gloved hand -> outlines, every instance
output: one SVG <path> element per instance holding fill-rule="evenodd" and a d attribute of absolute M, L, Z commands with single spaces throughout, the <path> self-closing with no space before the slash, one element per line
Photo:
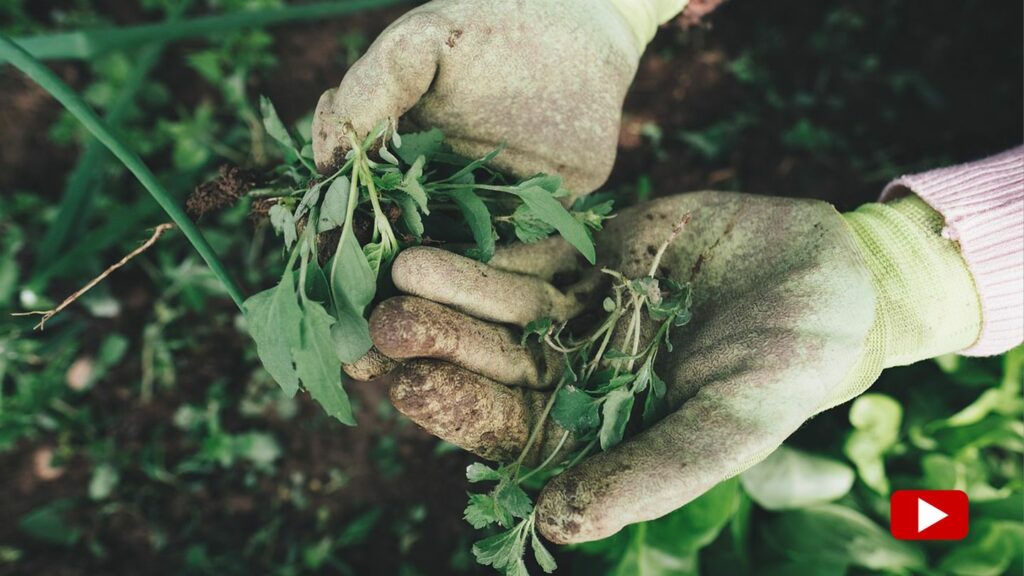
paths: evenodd
<path fill-rule="evenodd" d="M 478 158 L 504 142 L 508 146 L 494 161 L 494 167 L 520 178 L 540 172 L 562 175 L 567 189 L 578 195 L 588 193 L 604 182 L 614 162 L 623 100 L 646 43 L 653 37 L 656 26 L 682 10 L 687 0 L 523 0 L 516 2 L 486 2 L 467 0 L 435 0 L 410 11 L 390 25 L 347 73 L 338 88 L 323 93 L 315 112 L 312 135 L 316 165 L 323 172 L 339 167 L 349 147 L 348 132 L 361 138 L 385 119 L 395 126 L 401 116 L 413 129 L 440 127 L 456 154 Z"/>
<path fill-rule="evenodd" d="M 537 526 L 546 538 L 557 543 L 583 542 L 609 536 L 628 524 L 662 516 L 764 458 L 811 416 L 862 393 L 884 368 L 968 347 L 980 332 L 980 307 L 972 279 L 954 243 L 941 237 L 942 218 L 915 197 L 866 206 L 845 217 L 823 202 L 714 192 L 700 192 L 666 198 L 623 211 L 598 237 L 599 263 L 634 278 L 646 274 L 656 250 L 685 213 L 691 221 L 663 254 L 661 273 L 693 286 L 693 321 L 673 333 L 673 351 L 662 350 L 657 370 L 666 382 L 670 414 L 645 431 L 553 478 L 542 491 L 537 506 Z M 384 301 L 370 318 L 375 347 L 390 358 L 407 359 L 390 374 L 390 397 L 397 408 L 432 433 L 488 458 L 508 459 L 520 450 L 545 398 L 542 389 L 556 379 L 550 351 L 520 344 L 514 328 L 544 315 L 563 319 L 586 313 L 593 287 L 588 275 L 573 289 L 561 292 L 547 281 L 576 263 L 572 251 L 556 239 L 536 245 L 511 247 L 487 266 L 435 248 L 411 248 L 399 256 L 392 269 L 396 287 L 411 295 Z M 540 451 L 550 448 L 559 431 L 547 431 Z"/>

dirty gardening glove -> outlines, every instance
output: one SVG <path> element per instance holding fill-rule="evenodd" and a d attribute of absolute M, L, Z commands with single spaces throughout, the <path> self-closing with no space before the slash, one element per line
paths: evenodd
<path fill-rule="evenodd" d="M 313 120 L 313 151 L 320 171 L 337 169 L 349 147 L 348 132 L 362 138 L 384 119 L 394 127 L 401 116 L 414 129 L 441 128 L 454 151 L 465 157 L 480 157 L 504 142 L 508 147 L 494 160 L 495 167 L 521 178 L 540 172 L 562 175 L 567 188 L 577 194 L 588 193 L 603 183 L 611 169 L 616 151 L 622 103 L 644 47 L 654 34 L 657 24 L 680 12 L 687 0 L 525 0 L 514 2 L 471 0 L 435 0 L 412 10 L 391 24 L 346 74 L 339 87 L 323 93 Z"/>
<path fill-rule="evenodd" d="M 668 198 L 623 211 L 599 236 L 599 262 L 634 278 L 646 274 L 657 247 L 667 238 L 674 223 L 689 212 L 691 220 L 660 261 L 662 274 L 693 285 L 693 321 L 673 333 L 674 350 L 660 352 L 657 370 L 667 383 L 668 417 L 606 452 L 597 453 L 549 482 L 538 499 L 536 524 L 546 538 L 557 543 L 583 542 L 609 536 L 628 524 L 660 517 L 764 458 L 811 416 L 864 392 L 884 367 L 907 363 L 970 346 L 980 332 L 980 306 L 970 275 L 954 243 L 941 237 L 942 218 L 914 196 L 886 204 L 871 204 L 844 216 L 823 202 L 702 191 Z M 400 255 L 394 266 L 395 285 L 411 295 L 385 301 L 371 317 L 371 332 L 378 349 L 396 358 L 421 357 L 404 363 L 392 373 L 390 394 L 397 408 L 431 432 L 487 458 L 506 459 L 521 448 L 545 393 L 537 390 L 553 383 L 550 352 L 521 346 L 512 328 L 546 315 L 562 319 L 583 313 L 588 299 L 561 292 L 543 280 L 569 265 L 565 253 L 552 243 L 515 247 L 520 258 L 494 257 L 501 271 L 437 249 L 413 248 Z M 545 450 L 559 434 L 548 431 L 542 439 Z M 531 249 L 541 250 L 531 259 L 522 257 Z"/>

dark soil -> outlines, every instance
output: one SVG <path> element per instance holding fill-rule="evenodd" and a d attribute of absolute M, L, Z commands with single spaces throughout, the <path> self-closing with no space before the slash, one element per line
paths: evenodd
<path fill-rule="evenodd" d="M 642 179 L 659 195 L 708 188 L 823 199 L 845 210 L 876 198 L 881 186 L 901 169 L 916 169 L 975 158 L 1022 142 L 1020 1 L 820 2 L 732 0 L 703 24 L 684 33 L 679 22 L 662 31 L 645 55 L 626 105 L 619 157 L 608 186 L 631 192 Z M 44 482 L 34 470 L 33 455 L 56 439 L 39 436 L 0 456 L 0 544 L 16 545 L 31 563 L 18 566 L 31 574 L 179 574 L 190 543 L 205 542 L 208 556 L 239 549 L 273 518 L 282 518 L 284 533 L 315 530 L 317 509 L 322 507 L 339 530 L 358 513 L 379 505 L 386 512 L 367 545 L 343 554 L 358 574 L 397 574 L 403 546 L 425 574 L 450 574 L 452 554 L 465 550 L 472 531 L 461 519 L 465 498 L 464 468 L 470 458 L 455 451 L 435 456 L 435 441 L 409 423 L 377 407 L 387 405 L 382 387 L 369 383 L 350 386 L 359 405 L 360 427 L 348 429 L 325 421 L 316 405 L 304 398 L 295 420 L 259 419 L 282 443 L 283 455 L 273 479 L 256 474 L 253 488 L 236 468 L 199 490 L 144 480 L 142 464 L 154 444 L 164 447 L 160 460 L 170 469 L 197 449 L 185 433 L 169 424 L 179 405 L 203 403 L 213 382 L 238 395 L 248 379 L 250 345 L 231 326 L 232 310 L 225 304 L 190 321 L 194 346 L 177 352 L 177 386 L 157 393 L 150 404 L 139 404 L 135 388 L 141 374 L 137 351 L 89 393 L 88 406 L 140 479 L 122 484 L 146 489 L 119 497 L 135 506 L 105 514 L 85 496 L 91 465 L 82 455 L 63 463 L 63 475 Z M 59 110 L 46 94 L 10 69 L 1 69 L 0 80 L 0 190 L 30 189 L 57 201 L 77 151 L 50 145 L 46 135 Z M 393 10 L 274 30 L 279 67 L 272 81 L 250 87 L 253 94 L 268 94 L 287 122 L 308 113 L 323 89 L 337 83 L 344 72 L 339 35 L 359 29 L 371 39 L 402 10 Z M 38 544 L 17 530 L 15 518 L 60 497 L 82 501 L 74 521 L 106 543 L 105 557 Z M 127 305 L 117 330 L 139 335 L 159 287 L 151 286 L 146 276 L 125 272 L 109 279 L 116 294 Z M 159 76 L 182 89 L 176 96 L 187 106 L 209 95 L 193 73 L 179 64 L 162 67 Z M 723 154 L 698 153 L 682 134 L 740 125 Z M 780 138 L 804 120 L 821 129 L 814 146 L 788 144 Z M 301 474 L 307 501 L 303 507 L 278 487 L 294 474 Z M 59 63 L 57 72 L 74 86 L 82 86 L 85 66 Z M 350 482 L 333 493 L 323 492 L 331 469 L 343 470 Z M 263 558 L 281 558 L 285 552 L 270 544 L 250 557 L 257 574 Z M 167 528 L 162 549 L 155 551 L 148 525 Z M 396 469 L 391 470 L 378 455 L 389 438 Z M 222 424 L 228 430 L 245 430 L 250 422 L 229 419 Z M 755 79 L 735 70 L 747 54 Z M 214 203 L 245 188 L 217 188 Z M 411 509 L 426 506 L 424 520 L 407 520 Z M 134 22 L 131 12 L 116 11 L 114 21 Z M 661 131 L 660 143 L 645 135 L 653 125 Z M 823 42 L 822 32 L 844 36 L 839 41 Z M 846 22 L 835 13 L 856 15 L 859 22 Z M 114 327 L 97 325 L 94 339 Z"/>

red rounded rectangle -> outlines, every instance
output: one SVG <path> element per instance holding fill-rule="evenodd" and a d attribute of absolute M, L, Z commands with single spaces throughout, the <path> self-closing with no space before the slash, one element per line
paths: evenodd
<path fill-rule="evenodd" d="M 958 490 L 901 490 L 893 493 L 890 498 L 890 531 L 895 538 L 902 540 L 960 540 L 966 537 L 969 531 L 969 501 L 965 492 Z"/>

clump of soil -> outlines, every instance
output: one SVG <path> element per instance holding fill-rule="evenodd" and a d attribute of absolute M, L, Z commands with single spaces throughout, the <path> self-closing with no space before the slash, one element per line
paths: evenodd
<path fill-rule="evenodd" d="M 234 205 L 238 200 L 251 191 L 256 184 L 257 174 L 253 171 L 229 165 L 222 165 L 218 170 L 218 176 L 196 187 L 186 201 L 186 211 L 189 216 L 196 220 L 203 218 L 207 214 L 219 211 Z"/>

